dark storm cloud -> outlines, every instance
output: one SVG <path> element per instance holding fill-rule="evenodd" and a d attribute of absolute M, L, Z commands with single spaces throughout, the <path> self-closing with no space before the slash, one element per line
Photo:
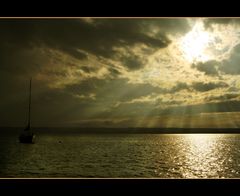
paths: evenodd
<path fill-rule="evenodd" d="M 218 65 L 219 69 L 218 70 L 221 71 L 222 74 L 239 75 L 240 73 L 240 66 L 239 61 L 240 63 L 240 45 L 238 44 L 232 49 L 231 54 L 229 58 L 224 60 Z M 239 28 L 240 22 L 240 18 L 210 18 L 204 20 L 205 25 L 207 28 L 211 28 L 213 24 L 226 25 L 238 25 Z M 217 71 L 217 66 L 211 66 L 212 74 L 216 74 Z M 210 70 L 206 71 L 209 72 L 209 71 Z M 204 68 L 205 69 L 207 66 Z"/>
<path fill-rule="evenodd" d="M 240 94 L 226 94 L 218 96 L 213 95 L 208 97 L 206 97 L 206 101 L 230 101 L 228 100 L 234 99 L 240 96 L 238 95 Z"/>
<path fill-rule="evenodd" d="M 119 75 L 120 75 L 120 73 L 117 69 L 112 66 L 114 65 L 111 65 L 108 69 L 108 70 L 111 74 L 114 78 L 115 77 Z"/>
<path fill-rule="evenodd" d="M 67 53 L 72 55 L 74 57 L 80 60 L 88 58 L 87 57 L 87 55 L 83 53 L 78 50 L 73 48 L 68 47 L 64 49 L 63 47 L 63 51 L 67 52 Z"/>
<path fill-rule="evenodd" d="M 169 90 L 165 91 L 169 93 L 174 93 L 185 89 L 189 89 L 189 87 L 186 83 L 180 82 L 178 83 L 173 87 Z"/>
<path fill-rule="evenodd" d="M 231 54 L 229 58 L 224 60 L 220 62 L 213 60 L 205 62 L 200 62 L 192 65 L 192 67 L 198 70 L 199 71 L 203 72 L 207 75 L 212 76 L 219 76 L 222 74 L 239 75 L 240 73 L 240 44 L 237 44 L 232 50 Z"/>
<path fill-rule="evenodd" d="M 134 99 L 150 95 L 153 93 L 163 94 L 174 93 L 186 89 L 190 89 L 190 88 L 187 84 L 180 82 L 178 83 L 173 87 L 169 89 L 162 88 L 153 86 L 149 84 L 138 84 L 128 83 L 128 79 L 115 79 L 117 78 L 111 79 L 101 79 L 94 78 L 87 80 L 80 82 L 82 83 L 67 85 L 64 89 L 64 91 L 77 95 L 87 94 L 91 93 L 95 93 L 96 95 L 96 100 L 101 101 L 109 103 L 109 102 L 113 103 L 116 101 L 130 101 Z"/>
<path fill-rule="evenodd" d="M 139 57 L 132 55 L 134 56 L 127 57 L 122 59 L 122 61 L 123 65 L 124 65 L 130 69 L 130 70 L 134 70 L 139 69 L 143 67 L 144 67 L 144 62 L 141 61 L 141 59 L 139 59 Z"/>
<path fill-rule="evenodd" d="M 212 61 L 208 61 L 204 63 L 202 62 L 197 63 L 192 65 L 193 68 L 195 68 L 200 71 L 205 73 L 206 75 L 210 75 L 215 76 L 219 75 L 218 71 L 218 67 L 220 63 L 214 60 L 210 60 Z"/>
<path fill-rule="evenodd" d="M 79 19 L 0 19 L 0 78 L 1 86 L 0 109 L 0 125 L 18 125 L 24 122 L 27 111 L 28 89 L 28 76 L 40 75 L 39 79 L 33 80 L 33 90 L 32 103 L 33 108 L 32 115 L 33 125 L 48 125 L 52 123 L 60 123 L 74 120 L 75 119 L 90 119 L 96 117 L 106 117 L 106 122 L 111 122 L 110 117 L 128 116 L 155 115 L 161 113 L 156 104 L 175 105 L 183 103 L 173 99 L 166 101 L 160 100 L 156 103 L 137 103 L 121 105 L 117 108 L 111 107 L 118 102 L 128 102 L 135 99 L 153 94 L 172 94 L 185 89 L 189 90 L 191 87 L 184 83 L 178 83 L 171 88 L 166 89 L 146 84 L 135 84 L 129 83 L 128 79 L 120 79 L 120 70 L 115 66 L 102 61 L 103 57 L 119 61 L 131 71 L 137 70 L 145 66 L 145 59 L 153 52 L 159 49 L 167 47 L 170 41 L 167 34 L 176 33 L 183 33 L 189 31 L 189 26 L 186 19 L 94 19 L 93 24 Z M 101 79 L 91 73 L 96 73 L 99 69 L 100 64 L 105 64 L 111 76 Z M 138 43 L 148 47 L 144 48 L 141 54 L 130 52 L 132 46 L 138 47 Z M 49 85 L 55 82 L 63 82 L 59 89 L 50 88 Z M 87 62 L 92 56 L 96 56 L 96 61 L 100 61 L 98 65 L 91 64 L 94 62 Z M 84 62 L 75 63 L 69 60 L 68 55 Z M 123 48 L 127 55 L 125 53 L 118 56 L 119 51 L 114 49 L 117 47 Z M 208 86 L 198 86 L 199 90 L 213 88 Z M 50 49 L 57 49 L 52 53 L 48 53 Z M 55 51 L 62 51 L 53 56 Z M 89 95 L 95 95 L 93 100 Z M 156 30 L 157 34 L 153 34 Z"/>
<path fill-rule="evenodd" d="M 97 35 L 97 39 L 103 39 L 97 34 L 106 35 L 103 37 L 105 42 L 109 42 L 106 40 L 110 39 L 113 43 L 111 45 L 119 44 L 122 45 L 127 44 L 144 43 L 150 46 L 151 47 L 166 47 L 169 42 L 169 41 L 165 34 L 157 38 L 154 38 L 145 34 L 142 30 L 144 20 L 140 19 L 100 19 L 96 19 L 100 24 L 94 27 L 97 28 L 96 35 Z M 149 29 L 144 29 L 147 30 Z"/>
<path fill-rule="evenodd" d="M 226 25 L 227 24 L 240 24 L 240 19 L 238 18 L 232 18 L 228 17 L 230 18 L 209 18 L 204 20 L 204 24 L 206 28 L 212 28 L 210 27 L 214 24 Z"/>
<path fill-rule="evenodd" d="M 172 98 L 168 100 L 163 100 L 162 98 L 158 98 L 156 101 L 151 103 L 152 104 L 154 104 L 156 106 L 166 106 L 170 107 L 169 106 L 182 104 L 185 102 L 183 101 L 179 101 L 175 100 Z"/>
<path fill-rule="evenodd" d="M 151 111 L 152 111 L 157 107 L 153 104 L 145 103 L 134 103 L 130 104 L 124 104 L 119 107 L 113 108 L 105 112 L 96 114 L 94 117 L 97 118 L 116 118 L 121 117 L 119 118 L 132 117 L 142 117 L 146 115 L 149 115 Z"/>
<path fill-rule="evenodd" d="M 224 73 L 227 74 L 235 75 L 239 75 L 240 73 L 240 44 L 236 45 L 238 46 L 235 46 L 232 52 L 230 57 L 229 58 L 229 59 L 223 61 L 219 69 Z"/>
<path fill-rule="evenodd" d="M 2 39 L 6 39 L 7 42 L 11 42 L 15 44 L 29 44 L 33 43 L 46 44 L 51 47 L 59 49 L 72 55 L 78 58 L 84 58 L 84 55 L 77 51 L 77 49 L 82 49 L 90 52 L 94 54 L 106 57 L 110 57 L 114 51 L 112 50 L 114 46 L 131 45 L 137 43 L 143 43 L 152 47 L 162 48 L 167 46 L 169 41 L 164 35 L 158 39 L 148 36 L 140 31 L 141 25 L 141 20 L 135 19 L 109 19 L 101 20 L 101 24 L 94 26 L 90 24 L 86 23 L 79 19 L 71 19 L 73 20 L 66 19 L 56 20 L 52 19 L 18 20 L 10 20 L 1 20 L 0 23 L 1 30 L 0 34 Z"/>
<path fill-rule="evenodd" d="M 10 20 L 0 19 L 0 43 L 1 41 L 0 50 L 0 69 L 4 71 L 9 71 L 15 74 L 24 73 L 34 72 L 34 70 L 37 66 L 37 62 L 42 61 L 42 59 L 37 57 L 38 56 L 33 56 L 31 49 L 32 49 L 34 43 L 30 40 L 36 40 L 33 42 L 37 42 L 37 39 L 35 39 L 35 31 L 33 19 L 26 22 L 23 20 Z"/>
<path fill-rule="evenodd" d="M 147 19 L 143 20 L 143 24 L 149 27 L 155 28 L 153 29 L 159 28 L 159 32 L 161 36 L 161 33 L 185 33 L 189 31 L 190 30 L 190 26 L 187 21 L 186 19 L 182 18 L 166 18 L 162 19 Z"/>
<path fill-rule="evenodd" d="M 85 65 L 87 66 L 83 65 L 85 66 L 81 66 L 81 70 L 82 70 L 87 73 L 95 72 L 96 70 L 96 68 L 94 67 L 89 66 Z"/>
<path fill-rule="evenodd" d="M 233 86 L 230 87 L 229 87 L 227 91 L 230 92 L 239 92 L 239 88 L 238 88 L 235 86 L 234 85 L 236 85 L 236 83 L 233 83 Z"/>
<path fill-rule="evenodd" d="M 83 100 L 79 101 L 79 99 L 66 92 L 62 90 L 55 89 L 51 89 L 51 91 L 45 91 L 41 93 L 40 92 L 37 96 L 33 96 L 33 102 L 35 107 L 34 111 L 38 111 L 42 114 L 46 113 L 50 113 L 56 115 L 60 115 L 58 114 L 64 115 L 64 112 L 66 112 L 70 118 L 74 116 L 75 114 L 73 113 L 76 113 L 82 117 L 83 115 L 87 113 L 87 108 L 97 107 L 95 106 L 99 103 L 95 103 L 92 99 L 87 100 Z M 76 110 L 73 109 L 75 108 Z"/>
<path fill-rule="evenodd" d="M 239 112 L 240 110 L 240 101 L 237 101 L 232 100 L 228 101 L 222 101 L 218 102 L 206 103 L 194 105 L 185 105 L 177 106 L 179 103 L 182 104 L 182 102 L 176 102 L 167 101 L 169 102 L 164 104 L 168 104 L 171 103 L 175 106 L 166 107 L 166 109 L 161 109 L 154 104 L 152 102 L 151 104 L 147 103 L 141 103 L 125 104 L 120 107 L 116 108 L 113 108 L 113 109 L 106 112 L 96 114 L 95 118 L 96 117 L 100 118 L 100 117 L 104 118 L 111 117 L 119 117 L 123 118 L 128 117 L 141 117 L 146 116 L 151 117 L 165 115 L 191 115 L 203 113 L 229 112 Z"/>
<path fill-rule="evenodd" d="M 162 114 L 170 114 L 174 115 L 175 114 L 179 115 L 190 114 L 190 115 L 204 113 L 226 112 L 239 112 L 240 110 L 240 101 L 222 101 L 224 102 L 210 103 L 194 105 L 178 106 L 168 108 L 160 112 Z M 157 113 L 157 111 L 153 112 L 156 113 Z"/>
<path fill-rule="evenodd" d="M 42 55 L 38 53 L 38 54 L 33 50 L 29 48 L 27 48 L 23 46 L 9 46 L 6 44 L 2 43 L 0 46 L 0 70 L 10 72 L 14 74 L 23 74 L 25 75 L 39 71 L 40 67 L 39 65 L 44 64 L 45 64 L 45 60 Z"/>
<path fill-rule="evenodd" d="M 78 95 L 91 93 L 95 93 L 96 95 L 96 99 L 99 101 L 109 103 L 113 103 L 116 101 L 126 101 L 143 96 L 145 96 L 150 94 L 153 92 L 160 91 L 162 90 L 157 87 L 153 87 L 152 85 L 148 84 L 129 84 L 127 79 L 100 79 L 94 78 L 82 82 L 78 84 L 69 85 L 65 87 L 64 91 Z"/>
<path fill-rule="evenodd" d="M 192 86 L 194 90 L 202 92 L 208 91 L 218 88 L 224 88 L 229 86 L 227 84 L 223 82 L 216 83 L 208 82 L 210 83 L 195 82 L 197 83 L 193 83 Z"/>
<path fill-rule="evenodd" d="M 42 92 L 36 92 L 36 85 L 34 85 L 32 96 L 32 126 L 53 125 L 57 126 L 67 121 L 71 121 L 72 119 L 79 118 L 77 119 L 87 118 L 99 112 L 103 112 L 105 105 L 103 105 L 90 99 L 86 100 L 84 99 L 80 101 L 79 98 L 73 96 L 67 92 L 62 91 L 58 89 L 45 90 Z M 28 96 L 27 87 L 21 92 L 16 92 L 8 95 L 9 102 L 5 101 L 5 103 L 0 105 L 1 110 L 0 111 L 0 126 L 24 126 L 26 123 L 28 107 Z"/>
<path fill-rule="evenodd" d="M 25 70 L 25 64 L 28 69 L 30 65 L 26 65 L 29 60 L 34 59 L 29 56 L 24 56 L 21 52 L 23 49 L 30 50 L 34 47 L 42 46 L 57 49 L 69 54 L 78 59 L 85 59 L 87 55 L 82 52 L 79 49 L 89 52 L 97 56 L 101 56 L 111 58 L 117 52 L 112 48 L 119 47 L 131 46 L 135 44 L 142 43 L 152 48 L 157 49 L 167 47 L 170 41 L 167 37 L 167 32 L 184 31 L 190 27 L 185 19 L 153 19 L 149 20 L 145 19 L 94 19 L 95 26 L 80 19 L 0 19 L 0 39 L 1 43 L 0 50 L 0 64 L 7 66 L 10 70 L 12 65 L 16 66 L 20 58 L 21 64 L 21 68 Z M 144 66 L 141 60 L 128 57 L 125 60 L 125 65 L 131 69 L 136 69 Z M 160 32 L 158 36 L 152 36 L 148 35 L 150 26 L 160 28 Z M 32 62 L 33 65 L 36 62 Z"/>

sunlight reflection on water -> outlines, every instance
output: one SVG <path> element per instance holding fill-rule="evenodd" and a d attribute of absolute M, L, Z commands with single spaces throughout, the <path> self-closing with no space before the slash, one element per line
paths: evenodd
<path fill-rule="evenodd" d="M 39 135 L 38 141 L 33 145 L 23 145 L 17 142 L 7 138 L 0 138 L 1 149 L 0 152 L 0 177 L 111 177 L 115 178 L 119 177 L 170 178 L 240 178 L 240 135 L 236 134 L 124 134 L 114 135 L 110 134 L 82 135 L 60 135 Z"/>
<path fill-rule="evenodd" d="M 219 174 L 223 169 L 223 162 L 218 161 L 221 160 L 223 155 L 221 149 L 222 151 L 222 140 L 225 136 L 224 135 L 220 135 L 200 134 L 196 135 L 194 134 L 190 134 L 188 135 L 184 135 L 185 143 L 185 144 L 189 145 L 189 150 L 184 153 L 186 169 L 182 171 L 182 175 L 185 177 L 191 177 L 189 178 L 200 177 L 220 177 Z"/>

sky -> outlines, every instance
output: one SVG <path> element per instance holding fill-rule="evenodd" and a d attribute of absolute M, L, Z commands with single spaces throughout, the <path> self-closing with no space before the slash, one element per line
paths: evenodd
<path fill-rule="evenodd" d="M 32 126 L 59 126 L 104 127 L 240 127 L 240 18 L 64 18 L 18 18 L 12 19 L 0 18 L 0 88 L 1 92 L 0 101 L 0 126 L 23 126 L 27 124 L 28 99 L 29 80 L 32 76 Z"/>

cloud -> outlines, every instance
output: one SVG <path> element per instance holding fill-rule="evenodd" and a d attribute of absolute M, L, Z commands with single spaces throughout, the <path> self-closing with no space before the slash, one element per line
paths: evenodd
<path fill-rule="evenodd" d="M 18 74 L 31 75 L 31 73 L 35 73 L 41 70 L 41 65 L 47 64 L 47 60 L 45 52 L 40 48 L 30 48 L 19 46 L 9 46 L 3 43 L 0 47 L 0 63 L 1 65 L 0 70 L 3 71 L 14 73 L 15 75 Z"/>
<path fill-rule="evenodd" d="M 126 101 L 137 98 L 141 96 L 146 96 L 154 92 L 162 90 L 149 84 L 134 84 L 128 83 L 128 79 L 115 79 L 117 78 L 111 79 L 101 79 L 93 78 L 74 84 L 72 84 L 65 86 L 64 91 L 78 95 L 85 94 L 93 93 L 93 91 L 96 95 L 96 99 L 102 103 L 110 104 L 119 101 Z"/>
<path fill-rule="evenodd" d="M 212 18 L 204 19 L 204 22 L 205 28 L 211 28 L 214 24 L 223 25 L 233 24 L 238 25 L 240 24 L 240 22 L 239 18 L 233 18 L 227 17 L 229 18 Z"/>
<path fill-rule="evenodd" d="M 207 103 L 192 105 L 177 106 L 171 107 L 161 111 L 161 114 L 184 115 L 185 114 L 193 115 L 196 114 L 205 113 L 224 112 L 239 112 L 240 110 L 240 101 L 236 101 L 234 100 L 232 101 L 225 101 L 214 103 Z"/>
<path fill-rule="evenodd" d="M 193 64 L 192 63 L 192 68 L 198 69 L 197 70 L 205 73 L 206 75 L 211 76 L 222 76 L 223 74 L 238 75 L 240 74 L 240 63 L 239 65 L 240 59 L 240 44 L 238 44 L 232 49 L 229 57 L 220 61 L 212 60 L 205 62 L 201 62 Z"/>
<path fill-rule="evenodd" d="M 220 95 L 221 96 L 217 95 L 219 96 L 214 95 L 207 97 L 206 96 L 206 101 L 216 101 L 214 102 L 219 101 L 228 101 L 238 98 L 240 95 L 238 94 L 234 94 L 226 93 L 228 94 Z"/>
<path fill-rule="evenodd" d="M 94 19 L 84 18 L 83 20 L 77 19 L 36 19 L 32 20 L 26 19 L 0 19 L 0 26 L 1 27 L 0 38 L 1 43 L 0 50 L 0 62 L 2 71 L 12 72 L 14 75 L 19 74 L 33 76 L 37 74 L 39 78 L 43 79 L 50 83 L 55 83 L 50 86 L 60 87 L 72 83 L 76 83 L 80 80 L 90 77 L 97 77 L 94 73 L 98 72 L 98 76 L 103 78 L 110 77 L 115 77 L 122 74 L 123 67 L 127 67 L 127 71 L 134 71 L 143 68 L 147 63 L 147 58 L 157 50 L 167 47 L 170 41 L 167 35 L 171 32 L 185 32 L 189 27 L 186 19 L 168 19 L 164 18 L 160 19 Z M 151 32 L 152 28 L 157 28 L 158 33 L 153 35 Z M 123 48 L 123 51 L 116 50 L 116 48 Z"/>
<path fill-rule="evenodd" d="M 228 87 L 228 84 L 227 84 L 223 82 L 214 83 L 210 82 L 208 83 L 196 82 L 192 84 L 193 89 L 197 91 L 203 92 L 212 90 L 218 88 L 224 88 Z"/>
<path fill-rule="evenodd" d="M 174 93 L 185 89 L 189 90 L 189 85 L 187 85 L 187 84 L 182 82 L 178 82 L 176 85 L 169 90 L 166 90 L 167 93 Z"/>
<path fill-rule="evenodd" d="M 168 39 L 164 36 L 156 38 L 151 37 L 143 33 L 140 29 L 141 20 L 137 19 L 100 19 L 98 25 L 94 26 L 81 20 L 74 19 L 70 20 L 66 19 L 50 19 L 46 20 L 42 19 L 29 20 L 19 19 L 0 20 L 1 32 L 1 37 L 7 41 L 13 42 L 15 44 L 45 44 L 53 48 L 61 50 L 78 58 L 83 58 L 84 56 L 77 49 L 81 49 L 100 56 L 109 57 L 114 53 L 113 46 L 130 45 L 137 43 L 144 43 L 149 46 L 161 48 L 168 46 Z"/>
<path fill-rule="evenodd" d="M 84 19 L 36 19 L 32 20 L 24 19 L 0 19 L 0 81 L 2 85 L 1 89 L 0 114 L 2 124 L 9 122 L 14 118 L 16 123 L 23 120 L 22 114 L 26 112 L 28 78 L 33 75 L 33 102 L 34 106 L 33 123 L 44 124 L 62 122 L 82 121 L 91 122 L 91 119 L 102 119 L 100 124 L 110 124 L 118 119 L 127 119 L 137 117 L 157 117 L 163 114 L 190 114 L 195 113 L 234 110 L 230 107 L 235 107 L 239 98 L 238 92 L 237 76 L 240 72 L 238 62 L 240 62 L 240 44 L 230 51 L 229 56 L 224 53 L 225 49 L 221 44 L 220 50 L 214 52 L 225 58 L 189 65 L 182 56 L 178 48 L 178 39 L 191 29 L 187 19 L 104 19 L 86 18 Z M 236 43 L 235 38 L 228 41 Z M 123 120 L 119 124 L 127 121 Z M 215 47 L 214 43 L 211 47 Z"/>
<path fill-rule="evenodd" d="M 141 44 L 145 45 L 145 51 L 154 51 L 162 48 L 166 48 L 171 42 L 168 37 L 168 33 L 184 32 L 190 28 L 186 19 L 168 19 L 166 18 L 158 19 L 104 19 L 82 18 L 84 19 L 36 19 L 32 20 L 26 19 L 0 19 L 0 29 L 1 27 L 0 38 L 1 43 L 0 50 L 0 64 L 6 64 L 10 70 L 11 68 L 11 64 L 16 64 L 22 57 L 22 68 L 30 60 L 35 58 L 18 56 L 21 50 L 31 50 L 34 48 L 48 48 L 66 53 L 79 60 L 83 60 L 87 58 L 87 53 L 103 58 L 112 59 L 120 52 L 115 50 L 115 48 L 128 48 L 128 52 L 131 56 L 126 56 L 122 55 L 121 58 L 116 58 L 115 60 L 120 62 L 130 70 L 136 70 L 144 67 L 145 63 L 144 59 L 146 59 L 148 54 L 143 51 L 137 54 L 132 52 L 132 48 L 134 45 Z M 158 33 L 151 34 L 153 28 Z M 9 54 L 15 57 L 10 59 L 8 58 Z M 117 70 L 113 68 L 112 70 Z"/>
<path fill-rule="evenodd" d="M 130 56 L 132 57 L 123 58 L 122 62 L 123 64 L 124 65 L 130 69 L 130 70 L 134 70 L 139 69 L 143 67 L 144 67 L 145 64 L 136 56 Z"/>
<path fill-rule="evenodd" d="M 205 63 L 201 62 L 197 63 L 192 65 L 192 67 L 197 69 L 199 71 L 203 72 L 207 75 L 214 76 L 218 76 L 219 74 L 218 68 L 220 63 L 215 60 L 210 60 L 212 61 L 203 62 Z"/>
<path fill-rule="evenodd" d="M 93 93 L 91 93 L 87 95 L 81 94 L 83 95 L 74 95 L 76 94 L 72 95 L 75 96 L 77 98 L 81 99 L 85 99 L 90 100 L 88 99 L 96 100 L 96 95 Z"/>
<path fill-rule="evenodd" d="M 190 29 L 191 27 L 188 22 L 186 18 L 162 18 L 160 19 L 147 19 L 143 20 L 144 27 L 148 27 L 150 30 L 150 32 L 154 32 L 156 36 L 164 33 L 169 34 L 182 34 L 187 33 Z"/>
<path fill-rule="evenodd" d="M 160 127 L 180 127 L 184 128 L 189 127 L 198 127 L 198 128 L 202 127 L 206 128 L 213 127 L 235 127 L 235 128 L 239 127 L 239 120 L 240 112 L 225 112 L 223 113 L 204 113 L 192 115 L 164 115 L 153 117 L 122 118 L 106 120 L 105 118 L 89 119 L 80 120 L 72 122 L 75 126 L 90 127 L 94 127 L 95 124 L 97 128 L 98 127 L 120 127 L 118 128 L 127 127 L 149 127 L 153 128 Z M 180 122 L 177 125 L 176 122 Z"/>
<path fill-rule="evenodd" d="M 182 100 L 174 100 L 174 98 L 170 96 L 173 92 L 174 93 L 178 92 L 182 90 L 191 89 L 184 83 L 179 83 L 175 86 L 169 89 L 166 89 L 152 86 L 149 84 L 136 84 L 128 83 L 127 79 L 100 79 L 94 78 L 96 79 L 91 79 L 83 81 L 77 84 L 73 84 L 65 86 L 64 91 L 76 96 L 88 95 L 94 93 L 95 95 L 95 99 L 100 103 L 107 108 L 119 108 L 125 105 L 136 105 L 130 107 L 134 107 L 138 104 L 142 104 L 151 105 L 153 106 L 147 106 L 148 108 L 155 107 L 161 105 L 165 105 L 165 107 L 170 105 L 179 104 L 183 102 Z M 160 97 L 166 97 L 166 93 L 169 98 L 163 99 Z"/>
<path fill-rule="evenodd" d="M 219 69 L 224 73 L 227 74 L 235 75 L 239 75 L 240 73 L 240 44 L 239 44 L 233 48 L 231 55 L 229 58 L 229 59 L 224 60 L 221 65 Z"/>

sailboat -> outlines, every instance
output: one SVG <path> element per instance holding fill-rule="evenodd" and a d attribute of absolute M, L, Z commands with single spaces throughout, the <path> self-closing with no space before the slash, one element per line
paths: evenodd
<path fill-rule="evenodd" d="M 31 128 L 30 120 L 31 114 L 31 86 L 32 78 L 30 79 L 29 94 L 29 102 L 28 117 L 28 123 L 26 127 L 23 132 L 19 135 L 19 139 L 20 143 L 34 143 L 35 135 L 32 131 Z"/>

